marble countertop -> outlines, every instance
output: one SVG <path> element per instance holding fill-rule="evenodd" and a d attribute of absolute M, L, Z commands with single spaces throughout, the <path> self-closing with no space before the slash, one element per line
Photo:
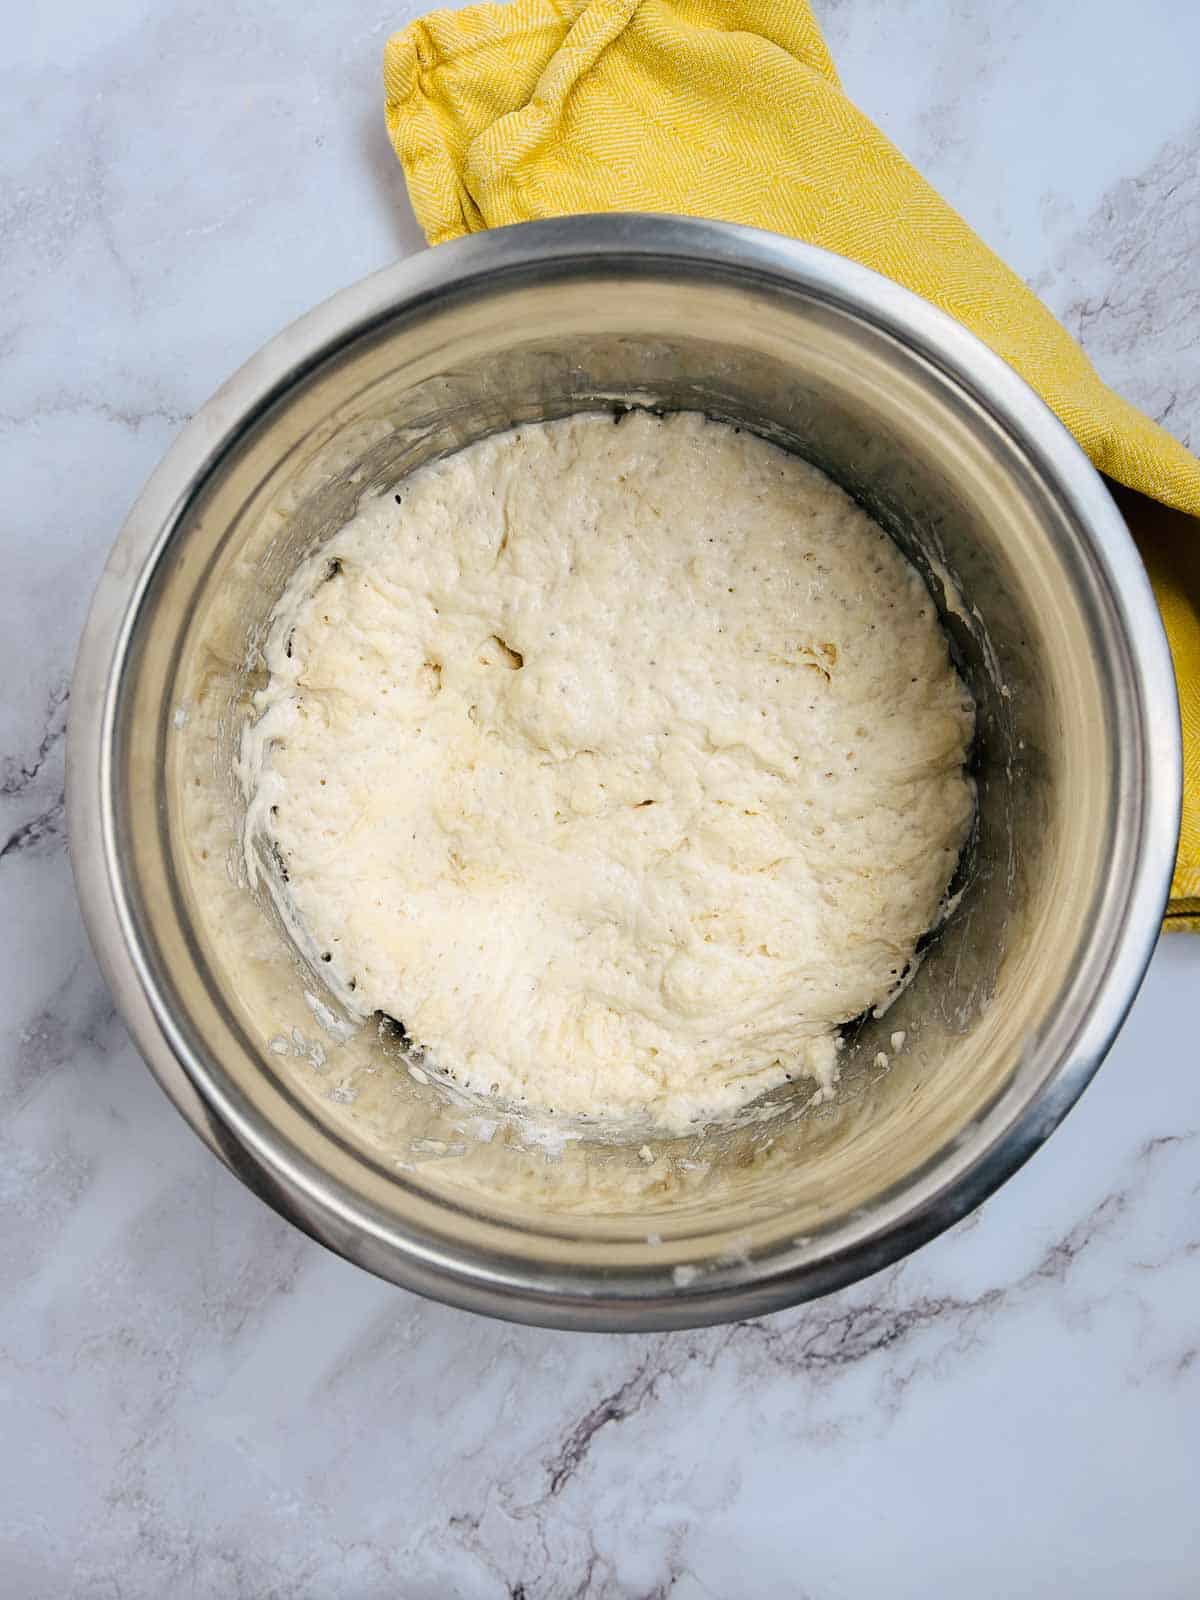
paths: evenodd
<path fill-rule="evenodd" d="M 523 1597 L 724 1597 L 1195 1596 L 1200 1581 L 1200 1045 L 1200 938 L 1164 940 L 1124 1032 L 1097 1080 L 1050 1144 L 979 1213 L 909 1260 L 850 1291 L 759 1323 L 664 1337 L 579 1336 L 503 1326 L 419 1300 L 345 1265 L 276 1218 L 208 1155 L 153 1084 L 116 1019 L 77 915 L 63 836 L 63 733 L 73 652 L 95 578 L 131 499 L 181 423 L 266 336 L 336 288 L 421 245 L 382 126 L 378 61 L 385 36 L 418 8 L 409 0 L 218 5 L 212 0 L 62 0 L 9 34 L 3 64 L 0 520 L 5 548 L 0 721 L 0 1284 L 0 1593 L 7 1597 Z M 1174 0 L 1098 1 L 1087 14 L 1030 0 L 819 0 L 847 88 L 1078 332 L 1104 373 L 1186 440 L 1200 444 L 1200 11 Z"/>

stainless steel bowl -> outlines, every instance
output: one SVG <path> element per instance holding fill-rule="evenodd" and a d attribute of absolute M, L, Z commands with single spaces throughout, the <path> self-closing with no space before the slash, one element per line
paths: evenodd
<path fill-rule="evenodd" d="M 199 1134 L 261 1196 L 323 1243 L 394 1282 L 475 1310 L 555 1326 L 625 1329 L 684 1326 L 761 1313 L 844 1285 L 916 1247 L 979 1203 L 1044 1140 L 1095 1072 L 1135 993 L 1157 936 L 1177 834 L 1181 763 L 1175 685 L 1160 621 L 1138 557 L 1102 482 L 1052 414 L 1000 360 L 939 312 L 857 265 L 769 234 L 665 217 L 617 216 L 532 224 L 441 247 L 346 290 L 282 333 L 204 406 L 154 475 L 115 544 L 83 640 L 72 694 L 68 803 L 75 873 L 90 932 L 122 1013 L 153 1072 Z M 816 462 L 868 505 L 924 572 L 978 704 L 979 825 L 961 876 L 962 898 L 891 1011 L 850 1028 L 838 1101 L 815 1109 L 798 1084 L 771 1096 L 738 1126 L 643 1150 L 491 1117 L 411 1072 L 397 1045 L 369 1028 L 353 1037 L 238 871 L 239 796 L 230 771 L 237 732 L 262 671 L 257 649 L 264 621 L 295 562 L 343 522 L 362 493 L 493 429 L 631 398 L 736 419 Z"/>

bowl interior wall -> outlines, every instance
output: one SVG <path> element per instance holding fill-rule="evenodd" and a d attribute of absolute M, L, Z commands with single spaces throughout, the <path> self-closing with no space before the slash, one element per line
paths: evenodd
<path fill-rule="evenodd" d="M 812 1236 L 874 1206 L 969 1131 L 1027 1068 L 1032 1043 L 1063 1018 L 1083 929 L 1101 889 L 1113 772 L 1106 732 L 1115 717 L 1099 671 L 1089 581 L 1046 531 L 1063 515 L 1032 464 L 942 371 L 851 311 L 795 292 L 679 272 L 586 277 L 565 269 L 387 321 L 320 364 L 248 426 L 180 514 L 143 600 L 119 715 L 117 759 L 127 799 L 119 814 L 137 914 L 158 981 L 172 993 L 179 1028 L 230 1105 L 259 1109 L 286 1138 L 392 1226 L 480 1242 L 515 1259 L 603 1263 L 618 1242 L 628 1263 L 662 1258 L 646 1235 L 734 1260 L 787 1238 Z M 365 493 L 387 489 L 418 465 L 501 427 L 626 403 L 701 410 L 751 428 L 821 466 L 886 526 L 925 577 L 980 711 L 974 762 L 979 789 L 979 823 L 960 870 L 961 899 L 890 1011 L 850 1029 L 836 1103 L 813 1109 L 803 1081 L 773 1094 L 737 1125 L 677 1141 L 627 1142 L 529 1132 L 409 1074 L 398 1048 L 370 1028 L 341 1043 L 316 1018 L 312 1000 L 337 1008 L 295 955 L 268 900 L 247 890 L 239 873 L 241 803 L 231 769 L 239 732 L 263 673 L 258 651 L 266 620 L 294 565 L 342 525 Z"/>

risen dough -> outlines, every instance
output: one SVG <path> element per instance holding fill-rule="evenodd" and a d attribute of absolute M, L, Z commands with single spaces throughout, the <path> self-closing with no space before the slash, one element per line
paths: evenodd
<path fill-rule="evenodd" d="M 646 1118 L 672 1130 L 729 1112 L 787 1076 L 807 1074 L 827 1090 L 835 1074 L 837 1027 L 889 993 L 936 915 L 971 817 L 974 791 L 962 768 L 974 717 L 922 581 L 883 532 L 821 473 L 749 434 L 691 413 L 658 418 L 587 414 L 497 435 L 423 469 L 362 509 L 292 580 L 275 613 L 266 653 L 271 676 L 243 745 L 249 855 L 285 865 L 284 897 L 315 962 L 352 1009 L 399 1018 L 435 1068 L 466 1086 L 557 1113 Z"/>

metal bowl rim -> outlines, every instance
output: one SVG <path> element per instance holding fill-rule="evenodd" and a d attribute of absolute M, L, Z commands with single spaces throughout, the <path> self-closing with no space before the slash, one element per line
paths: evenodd
<path fill-rule="evenodd" d="M 1057 418 L 1011 368 L 957 322 L 892 281 L 813 246 L 738 225 L 659 215 L 621 214 L 523 224 L 456 241 L 390 266 L 336 294 L 281 332 L 231 377 L 186 425 L 152 476 L 114 544 L 85 628 L 75 669 L 67 755 L 67 811 L 74 873 L 89 935 L 134 1041 L 161 1085 L 209 1147 L 288 1219 L 333 1249 L 404 1286 L 471 1310 L 547 1326 L 629 1331 L 706 1325 L 775 1310 L 836 1289 L 886 1266 L 939 1233 L 987 1198 L 1040 1146 L 1089 1083 L 1125 1017 L 1153 952 L 1170 883 L 1179 825 L 1182 758 L 1176 690 L 1168 647 L 1149 582 L 1127 529 L 1097 472 Z M 667 1266 L 661 1284 L 566 1269 L 513 1276 L 440 1245 L 373 1232 L 387 1259 L 355 1246 L 367 1220 L 355 1196 L 305 1155 L 286 1149 L 265 1117 L 233 1104 L 181 1038 L 137 942 L 115 843 L 112 750 L 116 711 L 140 604 L 157 560 L 195 491 L 263 412 L 320 363 L 382 323 L 450 290 L 539 268 L 610 271 L 656 263 L 797 289 L 867 320 L 936 364 L 997 420 L 1051 482 L 1109 582 L 1143 719 L 1139 793 L 1128 797 L 1139 819 L 1140 841 L 1117 926 L 1093 929 L 1083 962 L 1094 1001 L 1070 1045 L 1019 1105 L 995 1108 L 979 1122 L 973 1139 L 942 1154 L 924 1175 L 878 1209 L 779 1259 L 759 1257 L 717 1282 L 676 1285 Z"/>

